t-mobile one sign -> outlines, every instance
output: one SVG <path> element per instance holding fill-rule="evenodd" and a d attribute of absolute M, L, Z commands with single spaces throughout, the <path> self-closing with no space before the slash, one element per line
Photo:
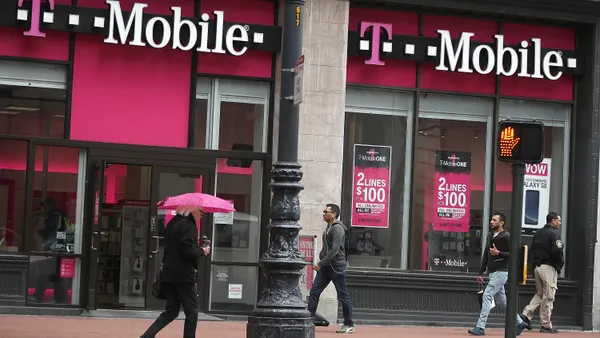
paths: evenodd
<path fill-rule="evenodd" d="M 229 53 L 236 56 L 242 56 L 248 48 L 246 46 L 236 49 L 235 42 L 250 43 L 249 27 L 236 24 L 232 25 L 225 32 L 223 11 L 214 11 L 215 23 L 214 30 L 209 28 L 210 14 L 202 14 L 198 23 L 182 18 L 182 9 L 178 7 L 171 7 L 172 15 L 172 21 L 156 15 L 145 23 L 143 21 L 144 12 L 148 5 L 143 3 L 134 3 L 129 17 L 126 21 L 119 1 L 111 0 L 105 0 L 109 8 L 108 29 L 108 37 L 104 39 L 104 43 L 117 44 L 128 44 L 134 46 L 149 46 L 155 48 L 165 48 L 169 46 L 173 49 L 188 51 L 195 48 L 200 52 L 211 53 Z M 31 0 L 31 16 L 26 9 L 18 9 L 16 18 L 21 21 L 26 21 L 31 18 L 30 29 L 23 35 L 37 37 L 46 37 L 45 33 L 40 30 L 40 23 L 54 23 L 54 14 L 55 0 L 46 0 L 51 11 L 42 13 L 41 6 L 42 0 Z M 97 16 L 93 24 L 95 28 L 103 29 L 106 25 L 106 18 Z M 76 26 L 80 24 L 78 14 L 70 14 L 69 19 L 69 26 Z M 263 43 L 263 33 L 255 32 L 251 38 L 254 43 Z M 154 37 L 154 30 L 157 25 L 162 29 L 162 37 Z M 214 48 L 209 48 L 208 44 L 211 34 L 215 41 Z M 187 38 L 182 42 L 182 30 L 186 30 Z M 23 8 L 24 0 L 19 0 L 18 6 Z M 128 42 L 128 36 L 132 37 Z"/>
<path fill-rule="evenodd" d="M 427 56 L 436 57 L 438 61 L 435 69 L 442 71 L 455 71 L 465 73 L 494 74 L 501 75 L 556 80 L 562 76 L 563 72 L 558 69 L 562 67 L 577 68 L 577 60 L 573 58 L 568 58 L 565 66 L 561 51 L 547 51 L 543 53 L 540 38 L 533 38 L 529 41 L 525 40 L 520 42 L 520 49 L 505 45 L 503 35 L 498 34 L 494 36 L 494 46 L 480 44 L 471 50 L 472 38 L 475 33 L 465 32 L 461 33 L 458 43 L 453 44 L 449 30 L 437 30 L 439 41 L 436 45 L 427 46 Z M 371 58 L 364 62 L 370 65 L 382 65 L 386 64 L 380 59 L 381 53 L 380 48 L 373 48 L 369 46 L 382 46 L 383 53 L 391 53 L 394 48 L 401 47 L 392 45 L 392 24 L 369 22 L 360 22 L 360 37 L 359 48 L 363 51 L 371 50 Z M 404 53 L 408 55 L 415 55 L 415 44 L 406 43 L 404 47 Z M 370 41 L 364 39 L 369 28 L 372 32 Z M 528 69 L 528 63 L 532 61 L 533 69 Z M 510 60 L 507 64 L 502 61 L 506 59 Z M 485 54 L 486 62 L 481 61 Z M 385 40 L 382 36 L 385 32 Z"/>

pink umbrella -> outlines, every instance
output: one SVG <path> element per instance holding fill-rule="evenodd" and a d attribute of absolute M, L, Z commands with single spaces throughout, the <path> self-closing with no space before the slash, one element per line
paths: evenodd
<path fill-rule="evenodd" d="M 233 205 L 227 201 L 212 195 L 201 193 L 189 193 L 167 198 L 163 201 L 159 201 L 158 205 L 160 209 L 170 210 L 174 210 L 181 206 L 193 206 L 198 207 L 205 213 L 229 213 L 235 211 Z"/>

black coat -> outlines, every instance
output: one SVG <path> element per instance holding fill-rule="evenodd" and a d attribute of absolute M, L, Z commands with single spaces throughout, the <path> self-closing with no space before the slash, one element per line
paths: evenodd
<path fill-rule="evenodd" d="M 204 251 L 199 247 L 198 238 L 198 231 L 195 220 L 192 215 L 188 216 L 177 215 L 166 225 L 164 255 L 162 260 L 163 266 L 163 282 L 168 283 L 196 283 L 198 268 L 197 259 L 204 255 Z"/>
<path fill-rule="evenodd" d="M 537 267 L 543 264 L 553 266 L 559 273 L 564 265 L 564 261 L 563 244 L 559 232 L 552 228 L 550 224 L 546 224 L 544 227 L 536 231 L 532 239 L 531 246 L 529 253 L 529 259 L 534 267 Z"/>

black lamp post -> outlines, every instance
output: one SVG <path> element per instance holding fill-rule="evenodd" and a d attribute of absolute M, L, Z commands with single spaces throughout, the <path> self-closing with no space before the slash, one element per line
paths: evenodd
<path fill-rule="evenodd" d="M 297 60 L 302 55 L 302 36 L 304 0 L 284 0 L 281 95 L 279 126 L 278 158 L 272 169 L 273 182 L 269 186 L 273 193 L 270 215 L 271 222 L 269 225 L 270 239 L 268 251 L 261 257 L 260 264 L 266 274 L 266 285 L 260 294 L 257 306 L 247 324 L 247 338 L 314 338 L 314 325 L 302 296 L 299 286 L 299 279 L 306 264 L 299 249 L 300 209 L 298 193 L 303 189 L 301 167 L 298 162 L 299 107 L 293 103 L 294 89 L 294 70 Z"/>

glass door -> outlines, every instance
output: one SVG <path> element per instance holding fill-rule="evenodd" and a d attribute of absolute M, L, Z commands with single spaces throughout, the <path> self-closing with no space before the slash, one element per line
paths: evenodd
<path fill-rule="evenodd" d="M 164 252 L 164 237 L 165 227 L 175 214 L 171 211 L 158 210 L 157 203 L 169 196 L 174 196 L 187 193 L 199 192 L 213 194 L 214 190 L 214 168 L 208 168 L 154 167 L 152 181 L 152 196 L 150 206 L 150 224 L 147 272 L 146 299 L 146 309 L 151 310 L 163 310 L 165 305 L 163 300 L 159 300 L 151 296 L 152 285 L 156 275 L 160 268 Z M 209 261 L 201 258 L 198 262 L 198 293 L 200 297 L 200 304 L 206 304 L 205 300 L 209 289 Z M 210 239 L 212 230 L 209 223 L 210 214 L 206 214 L 198 225 L 200 236 L 205 235 Z"/>
<path fill-rule="evenodd" d="M 105 161 L 91 159 L 88 163 L 88 173 L 89 181 L 88 192 L 86 200 L 85 214 L 87 218 L 85 222 L 88 226 L 85 227 L 90 231 L 86 231 L 87 243 L 90 243 L 89 252 L 89 266 L 87 283 L 88 287 L 87 298 L 87 309 L 97 309 L 97 296 L 98 268 L 100 253 L 98 249 L 103 231 L 101 230 L 102 208 L 104 198 L 103 193 Z"/>
<path fill-rule="evenodd" d="M 88 309 L 144 309 L 146 294 L 144 287 L 147 274 L 145 262 L 150 241 L 148 237 L 150 225 L 150 189 L 152 167 L 138 164 L 123 164 L 122 161 L 91 158 L 89 162 L 89 175 L 86 216 L 87 242 L 89 246 L 88 291 Z"/>

